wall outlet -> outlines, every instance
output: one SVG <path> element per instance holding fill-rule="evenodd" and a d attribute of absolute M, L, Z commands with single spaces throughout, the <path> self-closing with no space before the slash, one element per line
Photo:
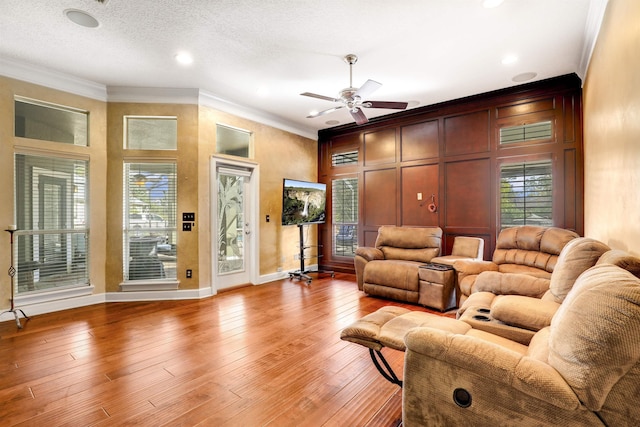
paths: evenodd
<path fill-rule="evenodd" d="M 282 272 L 282 267 L 277 267 L 276 271 L 278 272 Z"/>
<path fill-rule="evenodd" d="M 187 269 L 186 272 L 186 278 L 192 278 L 192 271 L 191 269 Z"/>

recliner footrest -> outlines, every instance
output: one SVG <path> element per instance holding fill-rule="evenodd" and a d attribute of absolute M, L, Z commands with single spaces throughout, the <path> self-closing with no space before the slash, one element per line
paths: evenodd
<path fill-rule="evenodd" d="M 390 348 L 401 351 L 405 351 L 404 337 L 409 330 L 416 327 L 431 327 L 455 333 L 464 334 L 471 328 L 467 323 L 448 317 L 439 316 L 435 314 L 393 306 L 385 306 L 372 313 L 368 314 L 341 331 L 341 340 L 353 342 L 379 352 L 384 347 Z"/>

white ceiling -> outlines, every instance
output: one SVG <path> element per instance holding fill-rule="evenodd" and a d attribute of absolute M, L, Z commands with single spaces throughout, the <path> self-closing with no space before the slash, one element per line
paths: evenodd
<path fill-rule="evenodd" d="M 525 72 L 538 73 L 534 81 L 574 72 L 583 77 L 607 0 L 506 0 L 499 8 L 483 9 L 481 0 L 185 0 L 108 0 L 103 3 L 93 0 L 0 0 L 0 74 L 37 81 L 35 70 L 51 72 L 61 81 L 77 79 L 104 92 L 106 99 L 136 92 L 121 87 L 199 89 L 207 98 L 224 109 L 307 136 L 315 136 L 319 130 L 337 125 L 325 123 L 331 119 L 343 124 L 354 121 L 345 109 L 312 119 L 305 118 L 313 110 L 322 110 L 335 106 L 331 102 L 298 95 L 307 91 L 333 97 L 349 84 L 349 69 L 342 57 L 352 52 L 360 57 L 353 70 L 353 85 L 359 87 L 369 78 L 384 84 L 369 99 L 410 102 L 410 106 L 422 106 L 516 85 L 512 77 Z M 101 23 L 97 28 L 85 28 L 69 21 L 63 11 L 74 8 L 87 12 Z M 177 65 L 174 56 L 184 50 L 195 58 L 190 66 Z M 369 118 L 395 111 L 380 109 L 365 109 Z M 500 63 L 506 55 L 516 55 L 519 60 L 510 66 Z"/>

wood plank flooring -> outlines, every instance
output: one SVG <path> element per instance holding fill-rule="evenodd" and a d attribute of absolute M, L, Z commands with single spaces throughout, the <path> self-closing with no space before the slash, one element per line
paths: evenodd
<path fill-rule="evenodd" d="M 14 321 L 0 322 L 0 420 L 4 426 L 397 426 L 401 417 L 401 390 L 381 377 L 371 362 L 367 348 L 339 340 L 340 331 L 354 321 L 384 305 L 398 305 L 424 311 L 421 307 L 369 297 L 358 291 L 354 275 L 336 274 L 335 278 L 315 278 L 309 287 L 299 281 L 284 280 L 258 286 L 245 287 L 200 300 L 102 304 L 54 313 L 35 316 L 18 331 Z M 384 352 L 396 372 L 402 373 L 403 353 L 390 350 Z"/>

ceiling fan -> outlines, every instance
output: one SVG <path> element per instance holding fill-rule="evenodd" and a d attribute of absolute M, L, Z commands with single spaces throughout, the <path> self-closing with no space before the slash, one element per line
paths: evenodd
<path fill-rule="evenodd" d="M 362 100 L 382 86 L 382 84 L 373 80 L 368 80 L 359 88 L 354 88 L 352 82 L 352 68 L 359 58 L 353 54 L 349 54 L 344 57 L 345 62 L 349 63 L 350 73 L 349 87 L 341 90 L 336 98 L 316 94 L 308 92 L 301 93 L 301 95 L 325 100 L 335 102 L 339 102 L 343 104 L 338 106 L 321 111 L 307 116 L 307 118 L 314 118 L 346 107 L 358 125 L 364 124 L 369 121 L 362 110 L 364 108 L 405 109 L 409 103 L 405 102 L 377 101 L 368 101 Z"/>

